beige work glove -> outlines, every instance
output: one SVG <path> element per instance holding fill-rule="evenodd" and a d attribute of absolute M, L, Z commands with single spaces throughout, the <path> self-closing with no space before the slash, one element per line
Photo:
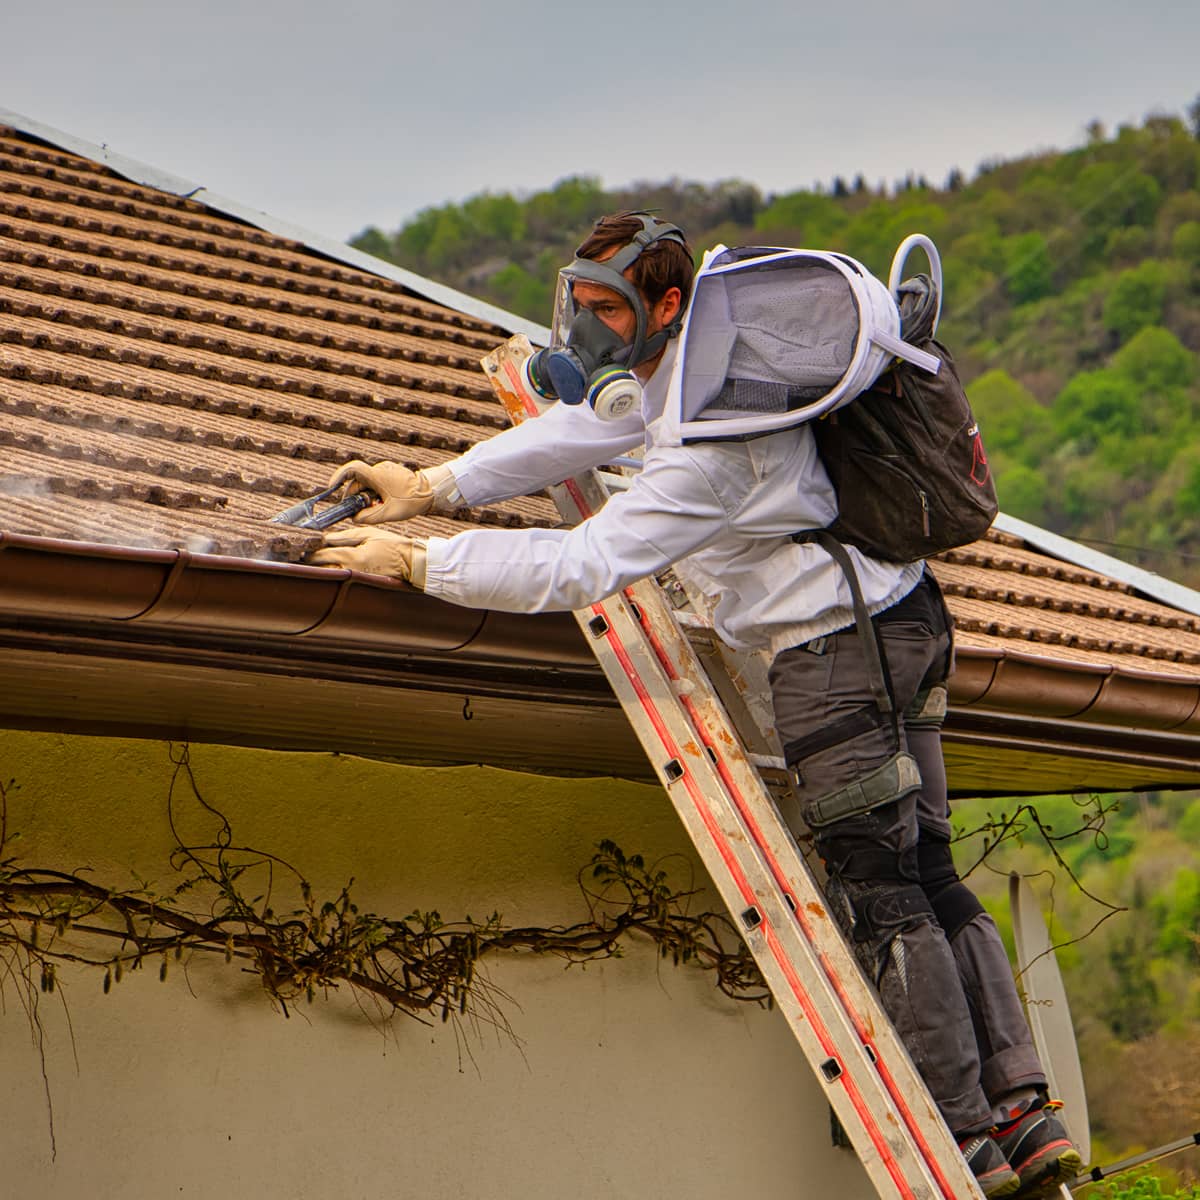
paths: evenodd
<path fill-rule="evenodd" d="M 306 561 L 313 565 L 348 569 L 408 582 L 423 588 L 425 580 L 425 541 L 380 530 L 360 529 L 342 529 L 325 532 L 322 547 L 310 554 Z"/>
<path fill-rule="evenodd" d="M 345 484 L 346 496 L 368 489 L 380 497 L 378 501 L 353 516 L 354 523 L 368 525 L 407 519 L 428 513 L 437 505 L 447 509 L 463 502 L 450 468 L 446 465 L 414 471 L 398 463 L 386 461 L 370 465 L 358 459 L 345 464 L 334 473 L 327 485 L 332 488 Z"/>

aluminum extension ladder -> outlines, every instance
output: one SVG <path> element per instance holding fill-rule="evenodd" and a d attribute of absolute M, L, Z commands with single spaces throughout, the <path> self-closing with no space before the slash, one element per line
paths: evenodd
<path fill-rule="evenodd" d="M 757 699 L 754 680 L 739 677 L 717 648 L 709 654 L 711 677 L 677 618 L 676 604 L 656 581 L 645 580 L 574 614 L 731 914 L 881 1200 L 982 1200 L 982 1194 L 932 1099 L 826 907 L 825 898 L 778 813 L 775 801 L 747 747 L 745 711 L 740 731 L 728 711 Z M 514 424 L 536 415 L 544 405 L 524 386 L 520 366 L 533 350 L 527 338 L 519 334 L 481 360 L 483 368 Z M 592 471 L 549 489 L 563 519 L 574 524 L 599 510 L 609 493 L 598 472 Z"/>

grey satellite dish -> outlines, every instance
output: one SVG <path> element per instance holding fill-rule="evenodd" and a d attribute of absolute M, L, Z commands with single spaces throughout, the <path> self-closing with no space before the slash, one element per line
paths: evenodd
<path fill-rule="evenodd" d="M 1009 894 L 1017 961 L 1018 985 L 1025 999 L 1028 1020 L 1039 1057 L 1046 1072 L 1052 1097 L 1063 1101 L 1064 1107 L 1058 1115 L 1086 1165 L 1091 1159 L 1090 1135 L 1086 1097 L 1075 1035 L 1066 995 L 1046 924 L 1033 891 L 1020 875 L 1010 873 Z"/>

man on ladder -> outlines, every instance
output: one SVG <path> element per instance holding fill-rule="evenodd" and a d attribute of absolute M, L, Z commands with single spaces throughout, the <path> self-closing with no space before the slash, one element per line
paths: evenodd
<path fill-rule="evenodd" d="M 769 648 L 776 723 L 804 814 L 827 872 L 830 905 L 986 1196 L 1032 1196 L 1075 1176 L 1083 1165 L 1053 1110 L 996 927 L 953 869 L 940 727 L 952 657 L 951 622 L 934 579 L 921 562 L 896 565 L 847 549 L 883 656 L 897 717 L 885 723 L 874 716 L 872 687 L 845 571 L 819 545 L 792 540 L 796 531 L 825 528 L 837 515 L 836 499 L 807 424 L 746 440 L 712 440 L 684 446 L 661 432 L 694 272 L 691 251 L 681 230 L 644 213 L 603 217 L 560 276 L 552 345 L 529 361 L 529 382 L 544 396 L 560 399 L 539 418 L 508 429 L 447 464 L 415 472 L 395 463 L 347 463 L 330 482 L 379 497 L 353 519 L 361 528 L 331 533 L 309 562 L 405 579 L 431 594 L 464 606 L 523 612 L 579 609 L 671 566 L 714 601 L 715 631 L 734 648 Z M 645 444 L 644 469 L 596 514 L 572 529 L 473 530 L 448 538 L 411 539 L 368 527 L 447 507 L 485 504 L 535 492 Z"/>

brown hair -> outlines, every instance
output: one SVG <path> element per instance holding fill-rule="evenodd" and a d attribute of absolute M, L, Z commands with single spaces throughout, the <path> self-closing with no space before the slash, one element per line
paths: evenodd
<path fill-rule="evenodd" d="M 650 305 L 656 304 L 671 287 L 678 287 L 681 293 L 681 309 L 687 305 L 690 296 L 694 271 L 692 251 L 686 240 L 681 244 L 671 238 L 651 244 L 634 262 L 631 269 L 632 281 Z M 642 216 L 649 214 L 634 212 L 623 212 L 602 217 L 597 220 L 592 231 L 576 251 L 576 257 L 597 260 L 606 258 L 630 243 L 643 228 Z"/>

